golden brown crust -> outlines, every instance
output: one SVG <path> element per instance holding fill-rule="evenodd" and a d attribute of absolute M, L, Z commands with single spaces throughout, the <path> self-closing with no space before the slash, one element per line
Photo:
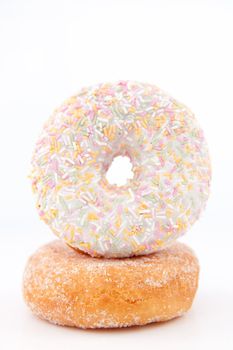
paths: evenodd
<path fill-rule="evenodd" d="M 24 274 L 23 287 L 24 299 L 34 314 L 53 323 L 84 328 L 102 328 L 125 327 L 135 325 L 143 325 L 151 322 L 168 320 L 183 314 L 191 307 L 198 283 L 199 266 L 197 259 L 189 248 L 183 244 L 177 243 L 164 250 L 147 256 L 119 259 L 112 259 L 94 258 L 79 251 L 72 249 L 58 239 L 42 247 L 29 259 Z"/>

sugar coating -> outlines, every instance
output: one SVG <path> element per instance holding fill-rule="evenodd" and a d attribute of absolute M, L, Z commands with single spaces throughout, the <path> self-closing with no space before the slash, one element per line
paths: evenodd
<path fill-rule="evenodd" d="M 182 315 L 191 307 L 198 283 L 199 265 L 196 257 L 188 247 L 180 243 L 175 243 L 170 247 L 150 255 L 127 258 L 115 259 L 94 258 L 71 248 L 61 241 L 57 240 L 39 249 L 29 260 L 25 269 L 23 285 L 24 297 L 26 302 L 34 314 L 53 323 L 84 328 L 103 328 L 124 327 L 145 324 L 158 321 L 164 321 Z"/>
<path fill-rule="evenodd" d="M 122 81 L 114 84 L 106 83 L 83 89 L 76 95 L 72 97 L 56 110 L 45 125 L 36 145 L 32 161 L 32 170 L 31 174 L 33 189 L 36 195 L 37 206 L 40 217 L 47 223 L 55 234 L 69 244 L 94 256 L 119 257 L 147 254 L 164 248 L 187 231 L 190 226 L 197 220 L 207 201 L 211 174 L 208 150 L 203 134 L 192 112 L 186 107 L 156 87 L 151 85 L 128 81 Z M 119 155 L 128 156 L 132 162 L 134 177 L 124 186 L 109 185 L 105 175 L 114 157 Z"/>

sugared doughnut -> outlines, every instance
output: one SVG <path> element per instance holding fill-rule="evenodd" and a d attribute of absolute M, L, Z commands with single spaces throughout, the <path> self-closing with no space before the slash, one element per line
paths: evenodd
<path fill-rule="evenodd" d="M 188 247 L 180 243 L 175 243 L 170 247 L 150 255 L 129 258 L 115 259 L 94 258 L 79 251 L 71 248 L 61 241 L 57 240 L 39 249 L 28 261 L 24 275 L 23 289 L 25 301 L 35 315 L 56 324 L 86 328 L 103 328 L 124 327 L 136 325 L 143 325 L 151 322 L 168 320 L 184 314 L 191 307 L 198 283 L 199 266 L 197 259 Z"/>
<path fill-rule="evenodd" d="M 164 248 L 181 235 L 197 220 L 205 204 L 209 194 L 210 166 L 208 151 L 203 134 L 193 114 L 184 106 L 155 86 L 133 82 L 120 82 L 113 84 L 103 84 L 83 89 L 57 109 L 48 121 L 37 143 L 32 162 L 32 181 L 40 217 L 47 223 L 55 234 L 64 240 L 71 246 L 87 252 L 93 256 L 118 257 L 147 254 Z M 105 175 L 113 159 L 118 155 L 129 156 L 133 166 L 134 177 L 124 186 L 109 185 Z"/>

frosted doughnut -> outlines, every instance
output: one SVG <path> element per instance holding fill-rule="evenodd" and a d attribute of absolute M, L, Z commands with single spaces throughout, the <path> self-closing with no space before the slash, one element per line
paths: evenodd
<path fill-rule="evenodd" d="M 176 243 L 163 251 L 146 256 L 118 259 L 94 258 L 77 250 L 72 249 L 62 242 L 57 240 L 41 248 L 31 256 L 27 264 L 24 275 L 23 287 L 24 299 L 34 314 L 55 324 L 88 328 L 103 328 L 124 327 L 168 320 L 183 315 L 191 307 L 198 283 L 199 267 L 197 259 L 188 247 L 180 243 Z"/>
<path fill-rule="evenodd" d="M 62 106 L 55 111 L 46 124 L 36 146 L 32 161 L 32 182 L 40 217 L 47 223 L 55 234 L 72 246 L 89 253 L 93 256 L 118 257 L 147 254 L 164 248 L 181 235 L 198 219 L 209 195 L 210 165 L 208 150 L 203 134 L 193 114 L 184 106 L 155 86 L 133 82 L 121 82 L 112 84 L 107 83 L 83 89 L 76 95 L 67 100 Z M 109 185 L 105 175 L 113 159 L 118 155 L 128 156 L 132 162 L 134 177 L 124 186 Z"/>

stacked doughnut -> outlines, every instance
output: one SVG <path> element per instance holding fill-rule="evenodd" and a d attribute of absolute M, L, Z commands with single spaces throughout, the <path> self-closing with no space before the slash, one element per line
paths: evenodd
<path fill-rule="evenodd" d="M 36 315 L 53 323 L 85 328 L 114 327 L 123 327 L 167 320 L 181 315 L 190 308 L 197 288 L 199 268 L 197 260 L 192 251 L 183 244 L 175 242 L 177 238 L 185 233 L 199 217 L 208 199 L 211 174 L 208 150 L 203 133 L 191 111 L 155 86 L 131 81 L 122 81 L 114 84 L 106 83 L 83 89 L 56 110 L 45 125 L 36 145 L 32 160 L 31 180 L 40 217 L 60 239 L 41 248 L 29 259 L 24 276 L 24 295 L 26 302 Z M 133 177 L 123 187 L 108 183 L 106 174 L 116 156 L 128 156 L 132 164 Z"/>

